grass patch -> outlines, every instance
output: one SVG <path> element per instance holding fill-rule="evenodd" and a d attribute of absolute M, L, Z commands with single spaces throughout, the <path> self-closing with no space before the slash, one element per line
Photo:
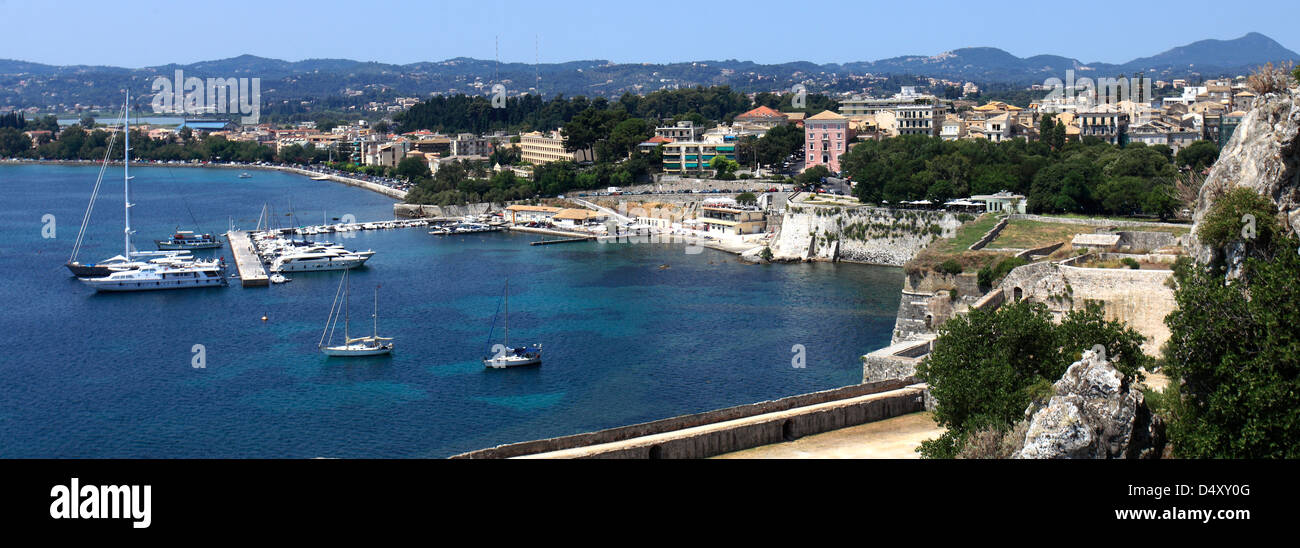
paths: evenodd
<path fill-rule="evenodd" d="M 958 227 L 953 238 L 949 239 L 937 239 L 926 249 L 933 249 L 937 252 L 944 253 L 958 253 L 968 251 L 970 246 L 975 243 L 997 224 L 999 218 L 990 214 L 985 214 L 972 221 Z"/>
<path fill-rule="evenodd" d="M 1019 220 L 1013 220 L 1006 226 L 995 240 L 988 245 L 989 248 L 1031 249 L 1045 246 L 1060 242 L 1070 242 L 1076 234 L 1093 232 L 1095 228 L 1087 225 L 1043 222 L 1039 221 Z"/>

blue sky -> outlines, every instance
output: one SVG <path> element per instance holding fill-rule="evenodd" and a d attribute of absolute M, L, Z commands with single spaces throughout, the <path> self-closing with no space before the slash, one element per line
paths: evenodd
<path fill-rule="evenodd" d="M 1256 30 L 1300 52 L 1295 23 L 1300 20 L 1300 3 L 1289 1 L 1228 2 L 1195 0 L 1160 3 L 1102 0 L 1074 4 L 1048 1 L 946 1 L 908 2 L 871 0 L 815 2 L 805 0 L 709 2 L 675 0 L 582 2 L 513 0 L 292 2 L 274 0 L 160 1 L 0 0 L 0 19 L 6 22 L 0 41 L 0 57 L 52 64 L 87 64 L 135 67 L 226 58 L 246 53 L 279 59 L 342 58 L 403 64 L 459 57 L 492 59 L 497 38 L 502 61 L 533 62 L 535 39 L 544 63 L 598 58 L 619 62 L 667 62 L 726 59 L 773 63 L 801 60 L 821 63 L 872 60 L 907 54 L 931 54 L 967 46 L 996 46 L 1019 56 L 1058 54 L 1090 62 L 1123 62 L 1205 38 L 1231 39 Z"/>

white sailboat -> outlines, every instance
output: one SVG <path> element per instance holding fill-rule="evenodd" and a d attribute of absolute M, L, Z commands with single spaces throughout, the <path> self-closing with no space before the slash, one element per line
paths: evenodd
<path fill-rule="evenodd" d="M 373 315 L 373 331 L 371 336 L 355 338 L 351 338 L 349 330 L 350 322 L 349 308 L 348 304 L 350 300 L 350 285 L 348 281 L 348 272 L 345 271 L 339 291 L 343 292 L 342 312 L 345 322 L 344 344 L 336 346 L 324 346 L 331 337 L 337 324 L 340 293 L 336 292 L 336 298 L 329 315 L 324 332 L 318 346 L 327 356 L 336 357 L 356 357 L 385 355 L 390 354 L 393 348 L 392 338 L 378 336 L 377 326 L 377 309 L 378 286 L 375 291 L 375 307 Z"/>
<path fill-rule="evenodd" d="M 190 259 L 177 251 L 155 252 L 160 257 L 145 263 L 137 263 L 130 258 L 146 255 L 146 253 L 132 251 L 130 216 L 131 206 L 129 188 L 131 177 L 129 173 L 130 154 L 129 131 L 129 120 L 123 115 L 124 157 L 124 254 L 109 261 L 118 261 L 121 265 L 120 269 L 114 268 L 107 274 L 96 271 L 78 279 L 83 283 L 99 291 L 125 292 L 224 286 L 226 282 L 222 266 L 218 260 L 204 261 Z M 126 105 L 130 105 L 128 92 Z M 69 268 L 74 266 L 70 261 Z"/>
<path fill-rule="evenodd" d="M 484 357 L 482 361 L 485 367 L 493 369 L 499 369 L 540 364 L 542 355 L 542 344 L 537 344 L 521 347 L 511 347 L 509 341 L 509 286 L 507 277 L 504 300 L 505 313 L 504 318 L 504 329 L 505 333 L 504 344 L 493 345 L 491 349 L 492 355 Z M 489 335 L 489 343 L 491 340 L 491 329 Z"/>

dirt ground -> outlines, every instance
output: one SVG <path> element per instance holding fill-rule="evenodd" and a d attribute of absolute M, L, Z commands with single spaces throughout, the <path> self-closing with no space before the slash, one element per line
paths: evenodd
<path fill-rule="evenodd" d="M 915 451 L 922 441 L 940 436 L 945 431 L 935 423 L 929 412 L 921 412 L 819 434 L 807 436 L 794 441 L 759 447 L 713 457 L 720 459 L 793 459 L 816 458 L 839 459 L 914 459 L 920 457 Z"/>

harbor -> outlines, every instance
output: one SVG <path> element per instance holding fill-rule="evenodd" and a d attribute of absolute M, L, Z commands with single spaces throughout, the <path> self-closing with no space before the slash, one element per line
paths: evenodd
<path fill-rule="evenodd" d="M 532 241 L 580 237 L 574 231 L 528 227 L 459 236 L 431 236 L 429 223 L 460 222 L 464 217 L 428 219 L 423 226 L 384 225 L 392 216 L 394 200 L 359 188 L 313 182 L 299 175 L 257 171 L 251 187 L 227 170 L 175 170 L 180 184 L 210 184 L 215 192 L 187 197 L 197 219 L 184 224 L 200 233 L 234 223 L 250 239 L 223 237 L 228 247 L 195 254 L 256 265 L 232 252 L 251 245 L 259 209 L 268 201 L 285 211 L 315 211 L 315 223 L 296 223 L 273 231 L 323 226 L 322 218 L 355 216 L 354 230 L 313 235 L 281 234 L 295 239 L 324 240 L 378 252 L 362 268 L 352 269 L 353 312 L 369 307 L 375 285 L 380 292 L 381 335 L 398 341 L 390 357 L 326 359 L 316 347 L 342 272 L 287 274 L 292 283 L 243 291 L 232 275 L 230 288 L 109 295 L 93 293 L 61 269 L 77 227 L 53 240 L 29 238 L 31 223 L 0 221 L 0 234 L 14 244 L 12 278 L 0 291 L 14 306 L 12 336 L 21 339 L 82 337 L 85 344 L 12 348 L 12 375 L 43 380 L 24 394 L 11 393 L 13 428 L 0 427 L 11 456 L 220 458 L 225 457 L 443 457 L 498 444 L 585 432 L 853 384 L 860 379 L 859 353 L 888 343 L 897 307 L 898 269 L 809 263 L 776 268 L 749 268 L 712 249 L 687 255 L 681 246 L 603 245 L 592 240 L 532 247 Z M 94 167 L 28 165 L 1 167 L 14 200 L 0 209 L 17 210 L 62 192 L 88 196 L 95 179 Z M 132 226 L 143 242 L 174 234 L 178 219 L 166 169 L 134 166 Z M 510 343 L 545 344 L 544 366 L 487 371 L 480 359 L 492 353 L 487 339 L 507 275 L 510 279 Z M 81 254 L 95 260 L 122 253 L 120 201 L 117 208 L 97 208 Z M 16 426 L 38 421 L 69 425 L 72 415 L 81 426 L 58 441 Z M 87 381 L 103 386 L 129 386 L 131 397 L 80 396 Z M 776 335 L 762 340 L 730 337 L 728 325 L 755 324 Z M 49 210 L 59 219 L 81 219 L 86 203 L 72 199 Z M 790 368 L 790 346 L 798 342 L 809 347 L 808 368 Z M 206 368 L 194 368 L 194 344 L 206 347 Z M 352 319 L 371 331 L 368 310 Z M 814 303 L 831 311 L 818 314 L 803 313 Z M 131 415 L 149 419 L 127 423 L 111 418 Z M 51 370 L 49 362 L 75 365 Z M 681 351 L 696 357 L 683 364 Z"/>

